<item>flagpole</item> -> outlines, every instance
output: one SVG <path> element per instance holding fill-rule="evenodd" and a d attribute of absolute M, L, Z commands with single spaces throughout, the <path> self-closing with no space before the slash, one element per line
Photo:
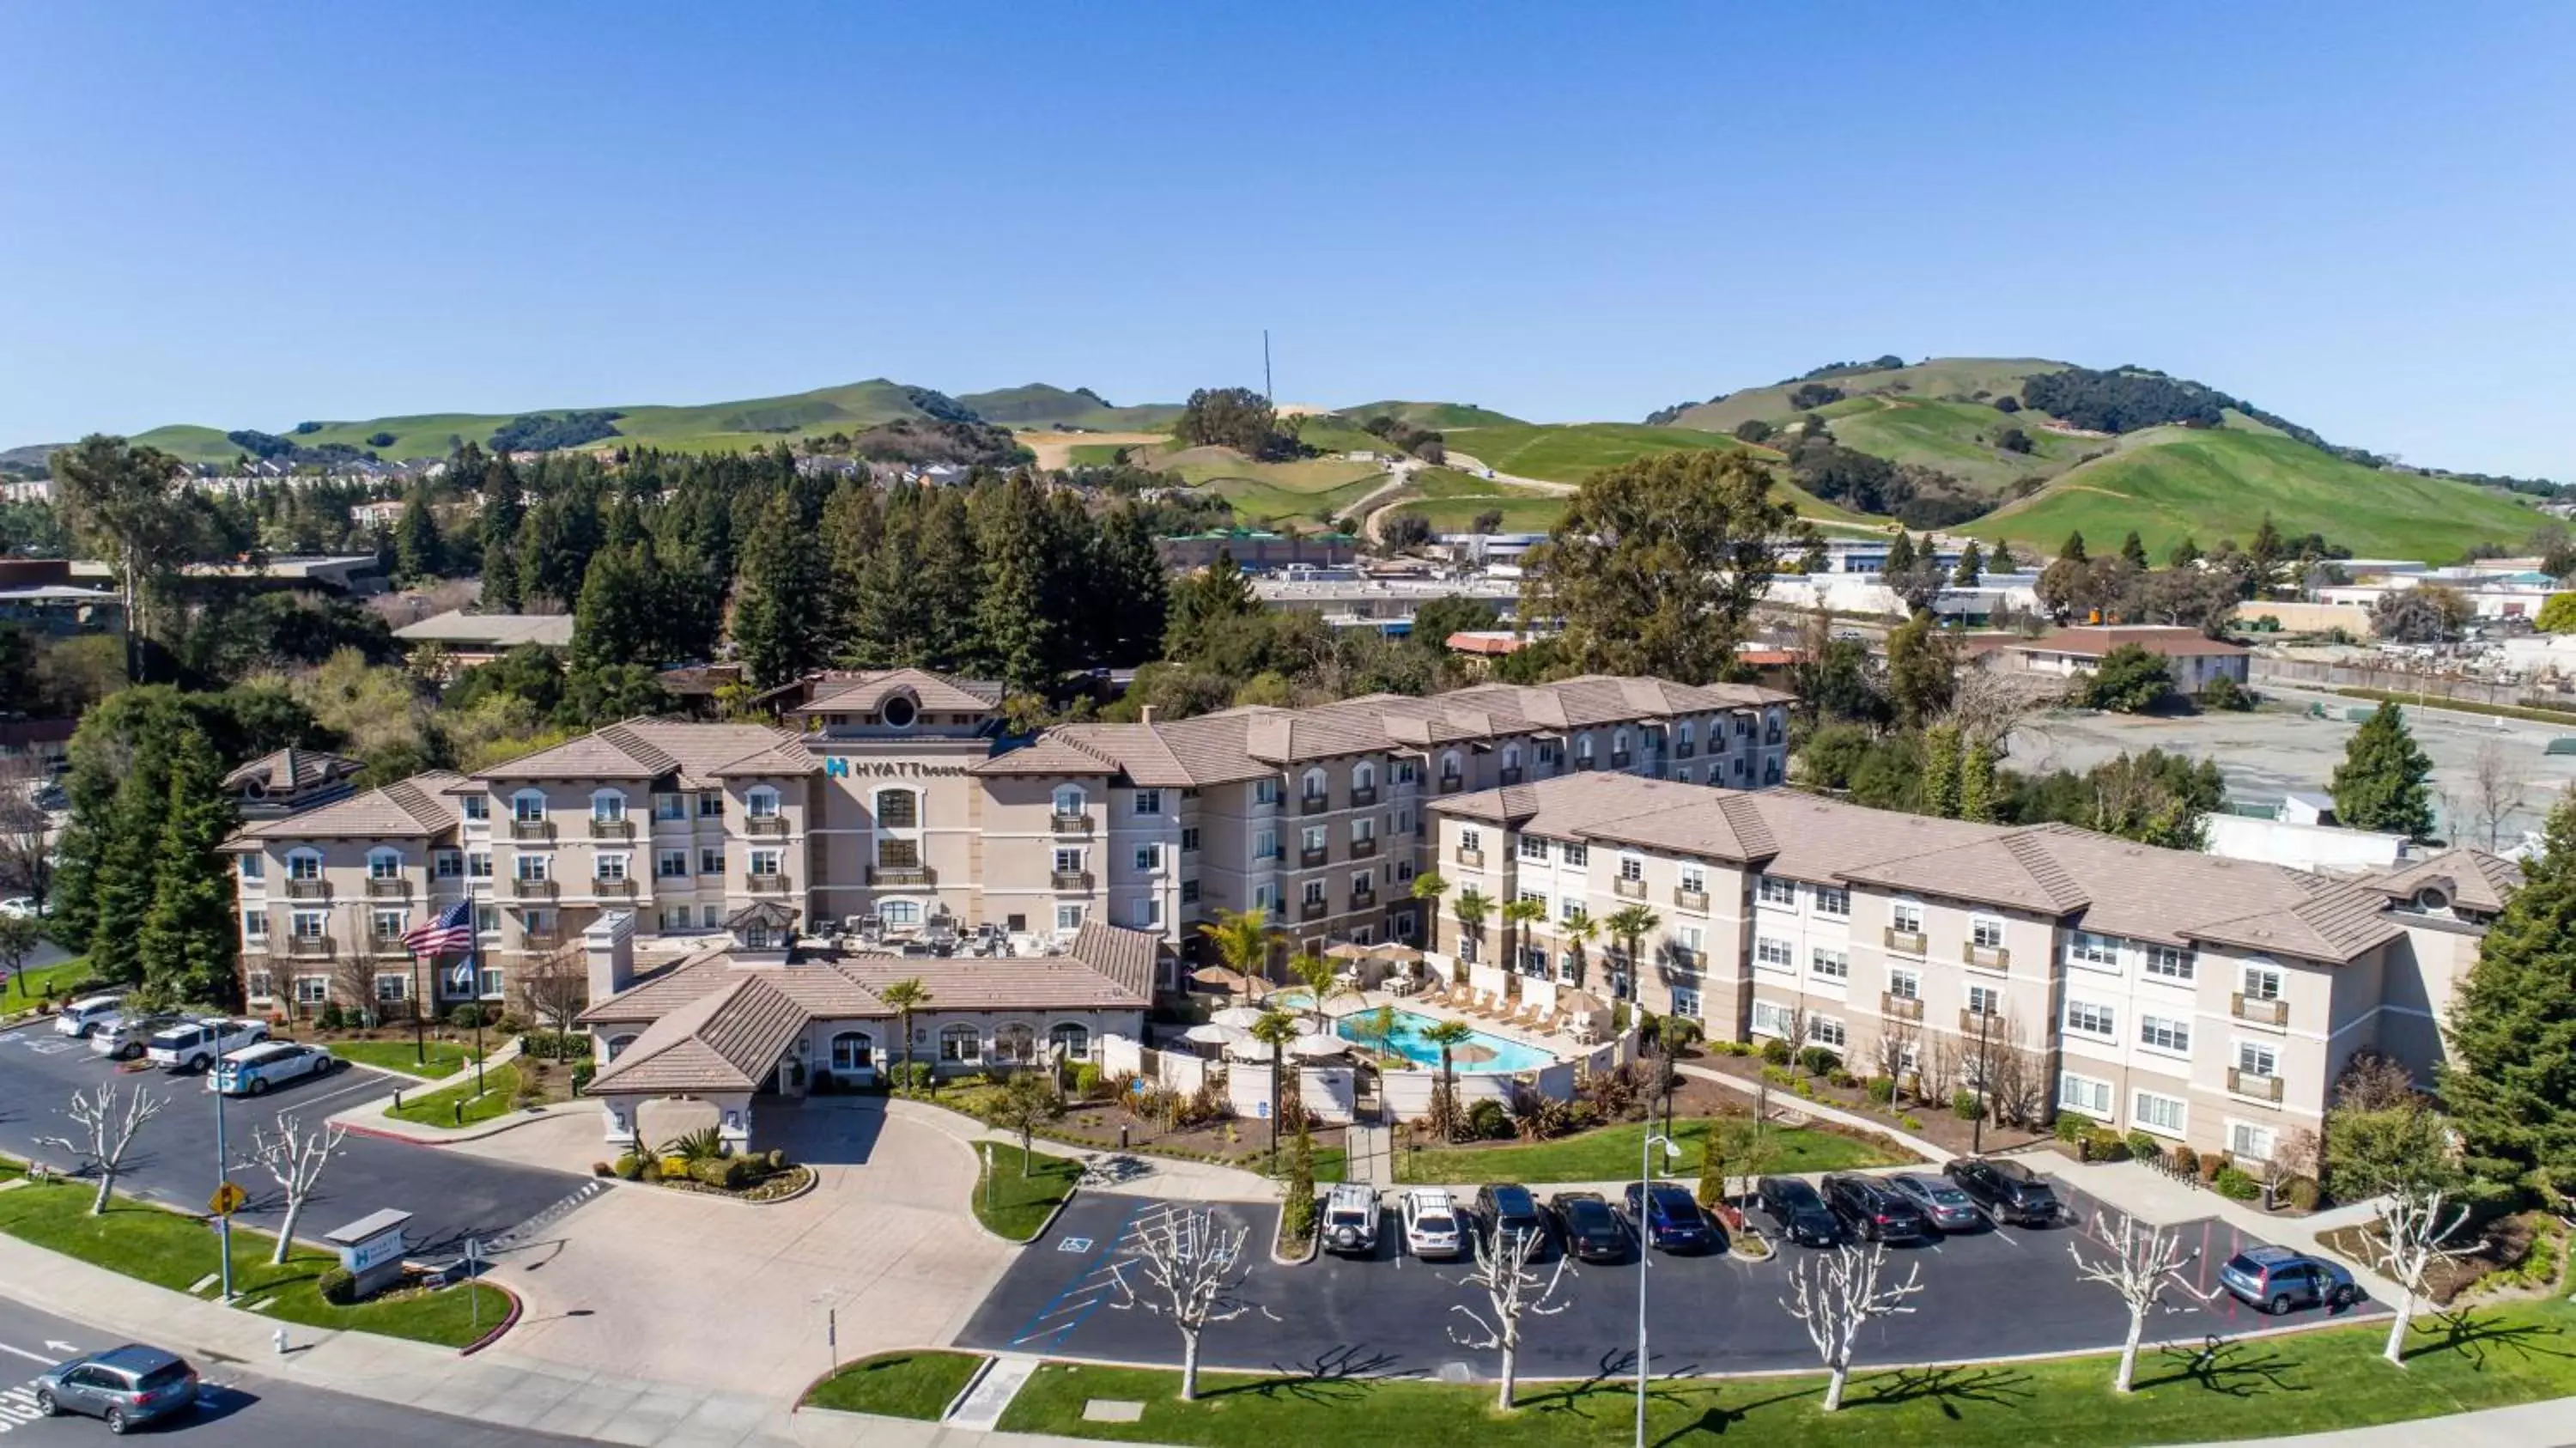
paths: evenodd
<path fill-rule="evenodd" d="M 479 951 L 479 932 L 469 931 L 467 951 L 468 991 L 475 1008 L 476 1035 L 475 1039 L 476 1093 L 478 1098 L 486 1091 L 484 1071 L 483 1024 L 484 1012 L 480 996 Z"/>

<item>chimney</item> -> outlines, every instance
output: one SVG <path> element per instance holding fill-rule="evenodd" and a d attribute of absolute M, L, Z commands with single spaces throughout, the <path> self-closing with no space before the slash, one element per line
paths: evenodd
<path fill-rule="evenodd" d="M 610 911 L 584 930 L 582 937 L 589 1003 L 595 1005 L 629 988 L 633 982 L 633 943 L 634 913 L 628 910 Z"/>
<path fill-rule="evenodd" d="M 1156 722 L 1156 706 L 1149 704 L 1142 706 L 1140 713 L 1140 719 L 1143 724 L 1150 726 Z"/>

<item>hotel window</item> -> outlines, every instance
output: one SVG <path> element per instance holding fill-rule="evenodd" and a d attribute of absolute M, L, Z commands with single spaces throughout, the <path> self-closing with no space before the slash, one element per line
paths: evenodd
<path fill-rule="evenodd" d="M 1535 744 L 1535 757 L 1537 764 L 1543 767 L 1553 768 L 1563 764 L 1563 749 L 1561 741 L 1541 740 Z"/>
<path fill-rule="evenodd" d="M 1706 894 L 1705 872 L 1702 867 L 1695 865 L 1685 865 L 1680 867 L 1678 877 L 1678 888 L 1687 893 Z"/>
<path fill-rule="evenodd" d="M 777 877 L 781 872 L 782 852 L 776 849 L 753 849 L 749 852 L 748 875 L 757 878 Z"/>
<path fill-rule="evenodd" d="M 1280 898 L 1275 885 L 1264 883 L 1253 886 L 1251 894 L 1251 905 L 1253 909 L 1265 911 L 1274 910 L 1278 907 Z"/>
<path fill-rule="evenodd" d="M 1835 917 L 1848 917 L 1850 910 L 1850 898 L 1848 890 L 1840 887 L 1818 886 L 1815 891 L 1815 909 L 1819 915 Z"/>
<path fill-rule="evenodd" d="M 1808 1024 L 1809 1043 L 1837 1050 L 1843 1049 L 1847 1043 L 1847 1032 L 1843 1022 L 1827 1017 L 1810 1017 Z"/>
<path fill-rule="evenodd" d="M 1351 893 L 1356 897 L 1369 895 L 1374 891 L 1375 878 L 1372 872 L 1367 870 L 1360 870 L 1351 874 L 1349 880 Z"/>
<path fill-rule="evenodd" d="M 1087 803 L 1086 794 L 1079 786 L 1068 784 L 1057 787 L 1052 796 L 1054 814 L 1067 817 L 1079 815 L 1085 811 Z"/>
<path fill-rule="evenodd" d="M 1758 999 L 1751 1004 L 1750 1029 L 1752 1034 L 1785 1037 L 1790 1009 L 1778 1003 Z"/>
<path fill-rule="evenodd" d="M 432 852 L 433 877 L 439 879 L 454 879 L 460 875 L 462 868 L 462 857 L 460 852 L 450 849 L 439 849 Z"/>
<path fill-rule="evenodd" d="M 880 828 L 897 829 L 914 829 L 920 827 L 919 796 L 911 790 L 880 790 L 875 795 L 875 819 Z"/>
<path fill-rule="evenodd" d="M 1846 953 L 1818 947 L 1813 950 L 1811 956 L 1810 973 L 1816 976 L 1837 980 L 1847 980 L 1849 975 L 1849 965 Z"/>
<path fill-rule="evenodd" d="M 1367 791 L 1374 790 L 1376 786 L 1376 770 L 1374 764 L 1364 761 L 1353 767 L 1351 784 L 1354 791 Z"/>
<path fill-rule="evenodd" d="M 1257 805 L 1275 805 L 1280 799 L 1280 781 L 1274 777 L 1255 780 L 1254 800 Z"/>
<path fill-rule="evenodd" d="M 2060 1109 L 2080 1113 L 2099 1121 L 2108 1120 L 2112 1113 L 2112 1088 L 2109 1082 L 2070 1073 L 2061 1073 L 2058 1103 Z"/>
<path fill-rule="evenodd" d="M 701 918 L 702 927 L 708 929 L 719 928 L 724 922 L 724 908 L 719 904 L 709 903 L 702 907 Z"/>
<path fill-rule="evenodd" d="M 244 854 L 237 859 L 237 871 L 240 878 L 247 881 L 260 881 L 264 875 L 264 857 L 257 854 Z"/>
<path fill-rule="evenodd" d="M 374 980 L 375 1000 L 381 1004 L 398 1004 L 407 998 L 407 977 L 400 974 L 378 974 Z"/>
<path fill-rule="evenodd" d="M 1370 843 L 1374 840 L 1376 821 L 1372 818 L 1363 816 L 1355 818 L 1350 822 L 1350 831 L 1352 840 L 1355 845 Z"/>
<path fill-rule="evenodd" d="M 468 879 L 490 879 L 493 873 L 492 864 L 492 856 L 487 851 L 477 851 L 466 854 L 466 871 Z"/>
<path fill-rule="evenodd" d="M 1765 874 L 1757 877 L 1757 899 L 1760 904 L 1793 907 L 1797 904 L 1797 888 L 1794 882 Z"/>
<path fill-rule="evenodd" d="M 942 1029 L 938 1038 L 940 1059 L 945 1062 L 958 1063 L 975 1063 L 982 1059 L 982 1045 L 980 1035 L 975 1027 L 967 1025 L 952 1025 Z"/>
<path fill-rule="evenodd" d="M 653 818 L 658 821 L 679 821 L 685 819 L 686 811 L 683 796 L 671 793 L 655 793 L 652 797 Z"/>
<path fill-rule="evenodd" d="M 622 822 L 626 817 L 628 800 L 623 792 L 611 790 L 601 790 L 593 794 L 591 801 L 593 820 L 603 822 Z"/>
<path fill-rule="evenodd" d="M 514 856 L 514 879 L 525 882 L 541 882 L 550 878 L 551 855 L 522 853 Z"/>
<path fill-rule="evenodd" d="M 1053 870 L 1060 874 L 1079 873 L 1084 867 L 1085 852 L 1079 847 L 1058 847 L 1053 852 Z"/>
<path fill-rule="evenodd" d="M 268 913 L 261 910 L 250 910 L 243 913 L 243 930 L 245 940 L 254 944 L 264 943 L 268 936 Z"/>
<path fill-rule="evenodd" d="M 1580 843 L 1568 842 L 1560 846 L 1562 863 L 1568 867 L 1584 867 L 1588 865 L 1588 846 Z"/>
<path fill-rule="evenodd" d="M 309 850 L 297 850 L 286 857 L 288 879 L 299 881 L 314 881 L 322 878 L 323 861 L 320 853 Z"/>
<path fill-rule="evenodd" d="M 2241 1041 L 2237 1043 L 2237 1067 L 2241 1075 L 2271 1079 L 2279 1074 L 2276 1048 L 2269 1043 Z"/>
<path fill-rule="evenodd" d="M 1587 763 L 1593 760 L 1595 753 L 1592 737 L 1586 734 L 1577 737 L 1575 754 L 1578 761 Z"/>
<path fill-rule="evenodd" d="M 273 976 L 267 971 L 255 971 L 248 974 L 246 978 L 246 995 L 253 1000 L 268 1000 L 273 998 Z"/>
<path fill-rule="evenodd" d="M 1641 857 L 1633 855 L 1622 855 L 1618 862 L 1618 878 L 1624 882 L 1642 883 L 1643 862 Z"/>
<path fill-rule="evenodd" d="M 521 911 L 521 925 L 523 934 L 533 936 L 551 935 L 555 927 L 555 914 L 551 909 L 533 908 Z"/>
<path fill-rule="evenodd" d="M 1308 769 L 1301 779 L 1301 799 L 1308 801 L 1322 801 L 1327 799 L 1329 791 L 1327 776 L 1322 767 Z"/>
<path fill-rule="evenodd" d="M 1199 826 L 1189 826 L 1182 829 L 1180 835 L 1180 847 L 1185 853 L 1198 851 L 1201 847 L 1201 835 Z"/>
<path fill-rule="evenodd" d="M 623 852 L 599 853 L 594 856 L 594 880 L 619 881 L 629 878 L 630 856 Z"/>
<path fill-rule="evenodd" d="M 891 900 L 880 903 L 879 913 L 883 923 L 892 926 L 911 926 L 920 924 L 921 908 L 918 902 L 907 900 Z"/>
<path fill-rule="evenodd" d="M 1083 923 L 1084 907 L 1078 904 L 1061 904 L 1056 907 L 1055 915 L 1056 929 L 1060 932 L 1069 933 L 1078 932 Z"/>
<path fill-rule="evenodd" d="M 533 789 L 520 791 L 512 797 L 512 817 L 514 821 L 525 823 L 543 822 L 547 813 L 547 801 L 542 792 Z"/>
<path fill-rule="evenodd" d="M 1980 915 L 1971 918 L 1971 941 L 1974 946 L 1984 949 L 2001 949 L 2004 942 L 2004 921 L 1999 917 Z"/>
<path fill-rule="evenodd" d="M 1518 854 L 1521 859 L 1543 862 L 1548 859 L 1548 844 L 1543 838 L 1523 833 L 1518 839 Z"/>
<path fill-rule="evenodd" d="M 2099 969 L 2116 970 L 2119 965 L 2116 940 L 2112 937 L 2079 930 L 2071 933 L 2066 950 L 2067 963 Z"/>
<path fill-rule="evenodd" d="M 1768 937 L 1758 937 L 1755 946 L 1756 965 L 1782 970 L 1794 970 L 1794 959 L 1792 947 L 1787 941 Z"/>
<path fill-rule="evenodd" d="M 504 987 L 503 971 L 497 967 L 487 967 L 480 970 L 478 982 L 478 994 L 485 999 L 499 998 L 503 993 Z"/>
<path fill-rule="evenodd" d="M 368 878 L 376 880 L 387 880 L 400 878 L 403 866 L 403 857 L 399 851 L 388 848 L 379 848 L 369 852 L 367 859 Z"/>
<path fill-rule="evenodd" d="M 1151 873 L 1159 870 L 1162 865 L 1162 848 L 1159 843 L 1139 845 L 1133 852 L 1134 868 L 1138 873 Z"/>
<path fill-rule="evenodd" d="M 1474 828 L 1462 828 L 1459 833 L 1459 848 L 1468 851 L 1481 851 L 1481 832 Z"/>
<path fill-rule="evenodd" d="M 1179 888 L 1180 901 L 1184 904 L 1197 904 L 1201 897 L 1201 885 L 1197 879 L 1183 880 Z"/>
<path fill-rule="evenodd" d="M 2182 1099 L 2141 1090 L 2135 1093 L 2133 1105 L 2133 1121 L 2138 1127 L 2161 1134 L 2180 1136 L 2186 1131 L 2187 1107 Z"/>
<path fill-rule="evenodd" d="M 2145 948 L 2143 968 L 2146 975 L 2178 982 L 2191 982 L 2195 977 L 2195 965 L 2193 952 L 2187 948 L 2158 945 L 2150 945 Z"/>
<path fill-rule="evenodd" d="M 1163 813 L 1162 791 L 1158 788 L 1137 789 L 1134 796 L 1133 813 L 1138 816 L 1153 816 Z"/>
<path fill-rule="evenodd" d="M 2114 1008 L 2108 1005 L 2069 999 L 2065 1009 L 2065 1030 L 2106 1040 L 2116 1038 L 2116 1014 Z"/>
<path fill-rule="evenodd" d="M 1677 927 L 1672 938 L 1680 963 L 1694 966 L 1702 960 L 1705 936 L 1702 928 L 1694 924 Z"/>
<path fill-rule="evenodd" d="M 379 942 L 399 941 L 407 929 L 407 912 L 399 909 L 379 909 L 372 912 L 373 938 Z"/>
<path fill-rule="evenodd" d="M 2276 1144 L 2275 1134 L 2271 1128 L 2243 1122 L 2230 1122 L 2229 1127 L 2228 1148 L 2231 1155 L 2251 1161 L 2269 1161 L 2273 1156 Z"/>
<path fill-rule="evenodd" d="M 1901 933 L 1924 934 L 1924 910 L 1920 902 L 1900 900 L 1891 902 L 1890 909 L 1891 928 Z"/>
<path fill-rule="evenodd" d="M 1966 991 L 1967 1010 L 1979 1016 L 2000 1017 L 2005 1009 L 2003 994 L 1999 989 L 1978 985 L 1970 985 Z"/>
<path fill-rule="evenodd" d="M 2275 1001 L 2281 997 L 2282 978 L 2279 971 L 2265 967 L 2247 966 L 2242 973 L 2242 993 L 2248 1000 Z"/>
<path fill-rule="evenodd" d="M 2141 1015 L 2140 1043 L 2152 1049 L 2175 1053 L 2188 1053 L 2191 1047 L 2190 1026 L 2187 1021 L 2149 1015 Z"/>
<path fill-rule="evenodd" d="M 746 817 L 754 819 L 776 818 L 779 813 L 780 801 L 778 793 L 773 789 L 763 786 L 748 790 L 744 796 L 744 810 Z M 882 812 L 884 802 L 881 796 L 879 806 Z"/>
<path fill-rule="evenodd" d="M 475 929 L 478 934 L 489 935 L 497 934 L 500 929 L 500 915 L 497 906 L 485 904 L 478 904 L 475 909 L 474 916 Z"/>
<path fill-rule="evenodd" d="M 1888 973 L 1887 993 L 1892 997 L 1910 1000 L 1920 1000 L 1920 980 L 1918 972 L 1908 969 L 1891 969 Z"/>
<path fill-rule="evenodd" d="M 1141 929 L 1158 929 L 1162 923 L 1162 909 L 1160 900 L 1150 896 L 1137 902 L 1134 912 L 1134 927 Z"/>
<path fill-rule="evenodd" d="M 480 795 L 466 795 L 461 797 L 461 813 L 463 818 L 470 821 L 482 821 L 488 819 L 488 797 Z"/>
<path fill-rule="evenodd" d="M 1264 829 L 1257 832 L 1254 838 L 1253 857 L 1257 860 L 1277 859 L 1280 854 L 1279 838 L 1276 829 Z"/>
<path fill-rule="evenodd" d="M 324 938 L 326 918 L 324 912 L 316 910 L 295 910 L 290 917 L 290 937 L 297 940 L 312 941 Z"/>
<path fill-rule="evenodd" d="M 1305 881 L 1302 888 L 1302 899 L 1305 904 L 1311 906 L 1326 904 L 1326 883 L 1319 879 Z"/>
<path fill-rule="evenodd" d="M 1517 892 L 1516 900 L 1533 902 L 1540 906 L 1543 915 L 1549 898 L 1541 891 L 1524 887 Z"/>
<path fill-rule="evenodd" d="M 1305 827 L 1301 833 L 1301 849 L 1308 853 L 1322 852 L 1328 848 L 1329 840 L 1328 832 L 1325 826 L 1317 825 Z"/>
<path fill-rule="evenodd" d="M 1689 987 L 1674 987 L 1671 993 L 1673 1014 L 1697 1019 L 1701 1014 L 1701 999 L 1699 990 Z"/>
<path fill-rule="evenodd" d="M 701 819 L 722 818 L 724 798 L 720 792 L 711 791 L 697 794 L 696 816 Z"/>
<path fill-rule="evenodd" d="M 1674 770 L 1674 777 L 1677 782 L 1684 784 L 1694 783 L 1694 771 L 1691 765 L 1681 765 Z"/>
<path fill-rule="evenodd" d="M 725 870 L 725 853 L 721 847 L 701 847 L 698 854 L 698 875 L 722 875 Z"/>
<path fill-rule="evenodd" d="M 296 1002 L 302 1006 L 318 1006 L 328 1003 L 328 986 L 326 977 L 304 976 L 295 979 Z"/>
<path fill-rule="evenodd" d="M 1586 912 L 1581 900 L 1570 895 L 1560 901 L 1558 914 L 1561 921 L 1568 923 L 1577 922 L 1585 918 Z"/>
<path fill-rule="evenodd" d="M 1419 770 L 1415 760 L 1396 760 L 1391 767 L 1391 778 L 1395 784 L 1411 785 L 1418 782 Z"/>
<path fill-rule="evenodd" d="M 679 878 L 689 875 L 687 851 L 677 849 L 664 849 L 657 853 L 656 873 L 658 878 Z"/>

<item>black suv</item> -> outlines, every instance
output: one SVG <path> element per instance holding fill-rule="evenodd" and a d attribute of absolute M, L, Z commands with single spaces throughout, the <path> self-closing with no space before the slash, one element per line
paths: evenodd
<path fill-rule="evenodd" d="M 1757 1183 L 1756 1200 L 1787 1240 L 1803 1245 L 1821 1248 L 1835 1246 L 1842 1238 L 1840 1222 L 1814 1187 L 1799 1177 L 1764 1177 Z"/>
<path fill-rule="evenodd" d="M 2062 1207 L 2047 1181 L 2016 1161 L 1982 1158 L 1955 1159 L 1944 1167 L 1944 1174 L 1998 1221 L 2025 1226 L 2045 1226 L 2060 1220 Z"/>
<path fill-rule="evenodd" d="M 1534 1196 L 1525 1186 L 1505 1183 L 1488 1185 L 1479 1189 L 1474 1202 L 1474 1213 L 1493 1233 L 1497 1243 L 1508 1237 L 1525 1237 L 1531 1239 L 1526 1260 L 1539 1260 L 1546 1254 L 1548 1235 L 1544 1217 Z"/>
<path fill-rule="evenodd" d="M 1629 1232 L 1605 1199 L 1597 1193 L 1585 1191 L 1556 1192 L 1549 1203 L 1561 1227 L 1566 1250 L 1582 1262 L 1615 1263 L 1626 1260 L 1629 1249 Z"/>
<path fill-rule="evenodd" d="M 1922 1240 L 1930 1235 L 1929 1225 L 1919 1208 L 1879 1180 L 1863 1175 L 1836 1173 L 1823 1178 L 1823 1194 L 1829 1208 L 1846 1228 L 1866 1242 Z"/>

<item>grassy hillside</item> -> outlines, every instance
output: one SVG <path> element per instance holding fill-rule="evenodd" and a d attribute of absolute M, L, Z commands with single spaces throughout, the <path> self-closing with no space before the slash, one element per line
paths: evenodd
<path fill-rule="evenodd" d="M 1744 446 L 1730 437 L 1699 431 L 1619 423 L 1541 425 L 1523 423 L 1448 430 L 1445 436 L 1449 451 L 1469 455 L 1498 472 L 1550 481 L 1579 483 L 1601 470 L 1651 454 L 1705 449 L 1736 450 Z"/>
<path fill-rule="evenodd" d="M 1500 511 L 1503 532 L 1542 532 L 1552 528 L 1566 507 L 1567 495 L 1493 481 L 1448 468 L 1423 469 L 1394 506 L 1397 512 L 1417 513 L 1428 518 L 1436 532 L 1466 531 L 1481 512 Z M 1832 531 L 1877 531 L 1866 518 L 1823 501 L 1786 482 L 1775 482 L 1770 491 L 1774 499 L 1789 504 L 1797 513 Z"/>
<path fill-rule="evenodd" d="M 1361 423 L 1384 414 L 1419 427 L 1441 430 L 1517 424 L 1521 419 L 1470 404 L 1435 402 L 1379 401 L 1341 409 L 1341 414 Z"/>
<path fill-rule="evenodd" d="M 1902 463 L 1917 463 L 1957 477 L 1978 493 L 1999 494 L 2023 478 L 2051 476 L 2075 465 L 2085 453 L 2102 451 L 2108 440 L 2072 437 L 2046 430 L 2036 414 L 2006 415 L 1989 406 L 1906 397 L 1867 396 L 1847 399 L 1824 410 L 1835 440 L 1847 447 Z M 2004 450 L 1997 440 L 2015 427 L 2033 444 L 2028 454 Z"/>
<path fill-rule="evenodd" d="M 1068 427 L 1108 432 L 1166 430 L 1183 409 L 1177 404 L 1146 404 L 1116 407 L 1086 389 L 1067 390 L 1040 382 L 1017 387 L 958 395 L 958 400 L 989 422 L 1012 428 Z"/>
<path fill-rule="evenodd" d="M 225 438 L 224 430 L 192 425 L 167 425 L 136 435 L 129 441 L 154 448 L 190 463 L 221 463 L 230 461 L 241 450 Z"/>
<path fill-rule="evenodd" d="M 2285 534 L 2317 532 L 2358 555 L 2452 561 L 2479 541 L 2518 542 L 2537 524 L 2538 514 L 2510 496 L 2461 483 L 2360 467 L 2278 435 L 2238 430 L 2194 430 L 2175 427 L 2130 434 L 2118 452 L 2060 475 L 2038 493 L 1957 530 L 1983 539 L 2006 538 L 2053 553 L 2071 530 L 2108 544 L 2135 527 L 2154 558 L 2188 534 L 2206 549 L 2225 537 L 2248 539 L 2267 510 Z"/>
<path fill-rule="evenodd" d="M 2037 373 L 2063 370 L 2070 364 L 2036 358 L 1939 358 L 1901 368 L 1816 379 L 1853 397 L 1870 394 L 1934 399 L 2017 393 L 2022 380 Z M 1788 399 L 1804 383 L 1792 381 L 1772 386 L 1744 389 L 1685 410 L 1673 421 L 1672 426 L 1727 433 L 1746 420 L 1758 419 L 1776 424 L 1798 416 Z"/>
<path fill-rule="evenodd" d="M 1140 465 L 1175 474 L 1191 484 L 1228 498 L 1239 518 L 1248 523 L 1316 522 L 1321 517 L 1340 518 L 1357 500 L 1378 488 L 1386 478 L 1383 469 L 1330 457 L 1273 463 L 1256 462 L 1229 448 L 1199 447 L 1183 449 L 1132 449 L 1130 457 Z"/>

